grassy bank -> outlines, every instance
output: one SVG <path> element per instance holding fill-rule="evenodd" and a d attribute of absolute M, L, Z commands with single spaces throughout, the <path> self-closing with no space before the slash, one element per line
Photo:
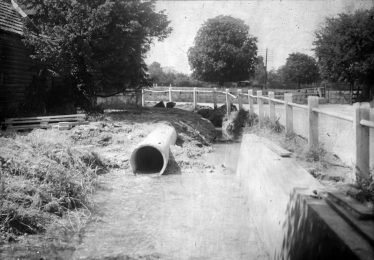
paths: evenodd
<path fill-rule="evenodd" d="M 49 226 L 56 222 L 56 218 L 60 218 L 72 211 L 88 209 L 90 205 L 89 196 L 92 192 L 97 174 L 106 171 L 106 166 L 98 154 L 89 151 L 73 148 L 72 141 L 66 136 L 62 135 L 56 130 L 36 130 L 28 134 L 23 135 L 17 134 L 0 138 L 0 169 L 1 173 L 0 186 L 0 230 L 2 239 L 12 239 L 9 235 L 36 234 L 47 230 Z"/>

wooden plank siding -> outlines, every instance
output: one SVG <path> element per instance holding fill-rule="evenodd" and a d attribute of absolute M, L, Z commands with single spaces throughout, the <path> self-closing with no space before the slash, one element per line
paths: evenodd
<path fill-rule="evenodd" d="M 19 36 L 8 34 L 9 33 L 0 32 L 0 111 L 8 111 L 14 109 L 21 103 L 25 101 L 25 89 L 31 84 L 33 77 L 37 73 L 35 69 L 33 69 L 33 62 L 29 56 L 30 54 L 23 44 Z"/>
<path fill-rule="evenodd" d="M 25 96 L 26 88 L 31 84 L 33 77 L 37 75 L 37 73 L 30 55 L 31 54 L 22 41 L 23 33 L 23 24 L 21 16 L 13 9 L 9 1 L 0 0 L 0 117 L 8 116 L 16 112 L 18 106 L 25 101 Z"/>
<path fill-rule="evenodd" d="M 23 35 L 23 24 L 21 16 L 14 10 L 11 4 L 11 1 L 7 0 L 0 0 L 0 29 L 1 31 L 5 31 L 19 35 Z"/>

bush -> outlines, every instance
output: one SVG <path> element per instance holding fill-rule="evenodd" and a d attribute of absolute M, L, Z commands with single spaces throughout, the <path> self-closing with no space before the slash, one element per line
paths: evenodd
<path fill-rule="evenodd" d="M 212 109 L 209 107 L 204 107 L 198 110 L 197 113 L 201 115 L 202 117 L 207 119 L 212 122 L 212 124 L 216 127 L 222 127 L 222 125 L 224 118 L 227 113 L 227 110 L 226 105 L 223 105 L 216 109 Z M 237 111 L 237 109 L 235 105 L 231 104 L 231 111 Z"/>
<path fill-rule="evenodd" d="M 257 119 L 257 115 L 253 113 L 249 113 L 249 112 L 243 109 L 241 109 L 237 112 L 233 112 L 231 113 L 229 118 L 228 119 L 226 115 L 224 119 L 223 120 L 222 129 L 223 133 L 227 138 L 232 139 L 236 139 L 240 137 L 243 131 L 243 127 L 248 126 L 252 126 Z"/>

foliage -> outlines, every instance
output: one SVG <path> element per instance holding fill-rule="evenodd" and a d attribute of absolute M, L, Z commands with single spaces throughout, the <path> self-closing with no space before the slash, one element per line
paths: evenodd
<path fill-rule="evenodd" d="M 352 83 L 356 81 L 366 86 L 366 100 L 369 96 L 369 89 L 370 87 L 373 95 L 374 71 L 374 8 L 367 10 L 361 10 L 357 11 L 353 14 L 340 14 L 336 17 L 332 18 L 327 18 L 323 27 L 316 32 L 316 39 L 314 42 L 316 55 L 318 58 L 323 77 L 335 81 L 342 81 Z"/>
<path fill-rule="evenodd" d="M 253 80 L 254 80 L 256 84 L 264 84 L 265 82 L 265 76 L 266 78 L 265 70 L 265 66 L 264 61 L 262 56 L 259 56 L 256 61 L 255 68 L 254 77 L 253 75 Z"/>
<path fill-rule="evenodd" d="M 268 88 L 273 89 L 280 89 L 290 87 L 287 85 L 285 85 L 284 75 L 283 71 L 283 67 L 281 67 L 277 70 L 270 70 L 268 73 Z"/>
<path fill-rule="evenodd" d="M 199 30 L 194 41 L 194 46 L 189 49 L 188 54 L 189 63 L 193 71 L 193 76 L 198 79 L 208 81 L 218 81 L 221 86 L 224 82 L 231 81 L 238 81 L 247 79 L 254 74 L 256 60 L 257 44 L 256 46 L 257 39 L 249 34 L 249 26 L 245 25 L 244 21 L 228 16 L 221 16 L 207 20 Z"/>
<path fill-rule="evenodd" d="M 172 86 L 191 87 L 200 87 L 204 84 L 203 83 L 190 77 L 191 76 L 181 73 L 179 73 L 170 69 L 166 70 L 166 69 L 161 67 L 161 64 L 157 62 L 154 62 L 148 66 L 148 71 L 150 79 L 153 83 L 155 83 L 160 86 L 167 86 L 171 84 Z"/>
<path fill-rule="evenodd" d="M 316 60 L 312 57 L 305 54 L 299 53 L 291 53 L 287 59 L 285 65 L 282 69 L 282 73 L 284 77 L 284 80 L 290 82 L 297 83 L 300 88 L 301 84 L 311 83 L 315 82 L 319 80 L 319 71 L 318 66 Z"/>
<path fill-rule="evenodd" d="M 81 0 L 63 0 L 59 1 L 37 0 L 21 0 L 22 4 L 32 11 L 25 35 L 27 44 L 31 45 L 35 52 L 33 57 L 48 68 L 71 80 L 86 97 L 92 97 L 100 93 L 115 93 L 124 91 L 128 88 L 134 88 L 146 82 L 146 66 L 143 58 L 155 39 L 163 40 L 171 31 L 167 17 L 163 12 L 155 12 L 155 1 L 149 1 L 95 0 L 91 1 Z"/>
<path fill-rule="evenodd" d="M 149 76 L 153 83 L 155 83 L 160 84 L 163 80 L 164 73 L 161 67 L 161 64 L 157 62 L 154 62 L 148 66 L 148 70 Z"/>

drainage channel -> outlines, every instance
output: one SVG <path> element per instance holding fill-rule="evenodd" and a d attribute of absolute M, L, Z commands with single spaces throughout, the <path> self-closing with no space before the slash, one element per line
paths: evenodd
<path fill-rule="evenodd" d="M 236 160 L 241 143 L 229 143 L 221 139 L 214 147 L 213 153 L 206 155 L 206 160 L 215 165 L 217 170 L 211 173 L 199 172 L 189 174 L 167 175 L 159 176 L 124 174 L 120 172 L 115 173 L 103 184 L 104 188 L 98 191 L 95 196 L 95 200 L 100 209 L 101 219 L 88 225 L 81 244 L 77 249 L 74 256 L 75 259 L 108 259 L 122 257 L 126 259 L 230 259 L 268 259 L 251 217 L 251 212 L 247 210 L 235 179 Z"/>

